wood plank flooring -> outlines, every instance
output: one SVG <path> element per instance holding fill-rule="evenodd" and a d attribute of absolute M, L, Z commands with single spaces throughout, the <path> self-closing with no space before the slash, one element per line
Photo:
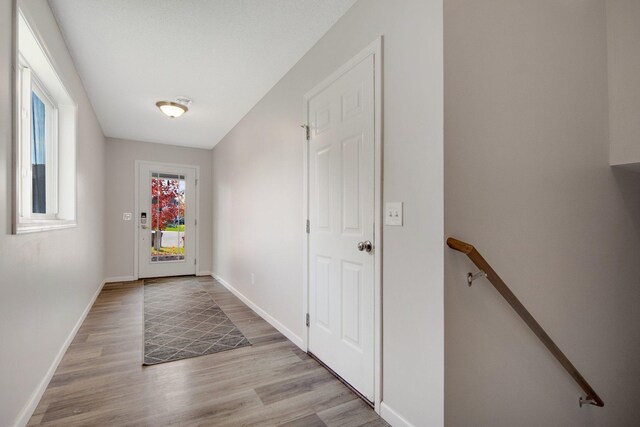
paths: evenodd
<path fill-rule="evenodd" d="M 143 326 L 143 281 L 111 284 L 105 286 L 66 353 L 30 421 L 29 426 L 274 426 L 388 426 L 366 404 L 316 362 L 300 350 L 211 277 L 200 277 L 199 281 L 228 316 L 251 342 L 253 346 L 151 366 L 142 367 Z"/>

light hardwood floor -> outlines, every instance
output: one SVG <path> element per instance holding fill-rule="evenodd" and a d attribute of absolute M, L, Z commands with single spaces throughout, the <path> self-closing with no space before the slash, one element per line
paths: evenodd
<path fill-rule="evenodd" d="M 191 426 L 384 426 L 388 425 L 354 394 L 316 362 L 299 349 L 211 277 L 197 278 L 215 301 L 253 344 L 248 347 L 146 367 L 142 367 L 143 323 L 143 281 L 106 285 L 99 296 L 59 366 L 29 423 L 34 426 L 166 426 L 170 425 Z"/>

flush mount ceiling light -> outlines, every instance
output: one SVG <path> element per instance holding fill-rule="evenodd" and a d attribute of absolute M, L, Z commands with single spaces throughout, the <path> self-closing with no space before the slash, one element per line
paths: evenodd
<path fill-rule="evenodd" d="M 173 101 L 157 101 L 156 105 L 162 113 L 171 118 L 175 118 L 179 117 L 188 111 L 188 105 L 192 104 L 190 99 L 184 98 L 180 98 Z"/>

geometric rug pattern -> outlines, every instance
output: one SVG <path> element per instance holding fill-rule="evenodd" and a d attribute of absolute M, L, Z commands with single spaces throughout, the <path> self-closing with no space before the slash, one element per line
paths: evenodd
<path fill-rule="evenodd" d="M 202 287 L 197 280 L 187 280 L 183 277 L 175 281 L 165 279 L 155 280 L 145 280 L 144 291 L 144 365 L 150 365 L 219 352 L 252 345 Z"/>

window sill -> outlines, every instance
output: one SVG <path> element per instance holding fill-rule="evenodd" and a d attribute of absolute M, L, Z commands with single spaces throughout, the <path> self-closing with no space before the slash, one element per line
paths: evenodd
<path fill-rule="evenodd" d="M 22 220 L 17 226 L 14 234 L 24 234 L 71 228 L 77 227 L 77 222 L 74 220 Z"/>

